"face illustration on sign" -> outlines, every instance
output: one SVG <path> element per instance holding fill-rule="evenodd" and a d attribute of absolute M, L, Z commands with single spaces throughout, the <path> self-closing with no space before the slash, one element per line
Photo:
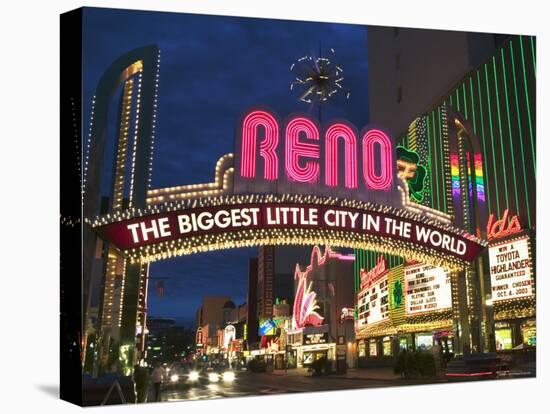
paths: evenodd
<path fill-rule="evenodd" d="M 417 153 L 401 146 L 397 146 L 397 164 L 398 176 L 406 180 L 409 190 L 409 195 L 418 202 L 422 202 L 424 197 L 423 193 L 424 189 L 424 183 L 427 173 L 426 167 L 419 162 L 419 157 Z"/>
<path fill-rule="evenodd" d="M 393 308 L 397 308 L 401 306 L 403 299 L 403 290 L 401 281 L 398 279 L 396 279 L 393 284 L 392 292 L 393 304 Z"/>

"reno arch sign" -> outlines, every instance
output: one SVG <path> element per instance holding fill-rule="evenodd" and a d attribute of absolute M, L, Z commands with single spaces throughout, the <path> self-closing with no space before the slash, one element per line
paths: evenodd
<path fill-rule="evenodd" d="M 399 196 L 397 192 L 395 167 L 396 163 L 395 146 L 388 133 L 379 128 L 364 128 L 360 131 L 347 121 L 334 121 L 322 126 L 314 119 L 304 114 L 289 116 L 283 123 L 272 113 L 266 110 L 253 110 L 245 114 L 237 132 L 234 189 L 235 193 L 309 194 L 374 202 L 381 204 L 395 206 Z"/>
<path fill-rule="evenodd" d="M 408 186 L 397 176 L 395 149 L 391 137 L 380 128 L 365 128 L 360 131 L 346 121 L 334 121 L 322 126 L 307 115 L 292 115 L 282 122 L 267 110 L 252 110 L 245 114 L 238 127 L 235 153 L 222 156 L 216 165 L 214 182 L 150 190 L 146 209 L 131 209 L 96 218 L 90 222 L 102 239 L 110 242 L 133 261 L 149 262 L 187 254 L 213 250 L 262 245 L 300 244 L 305 245 L 328 244 L 332 246 L 375 250 L 450 269 L 462 268 L 473 260 L 484 248 L 486 243 L 452 225 L 450 217 L 442 213 L 408 201 Z"/>

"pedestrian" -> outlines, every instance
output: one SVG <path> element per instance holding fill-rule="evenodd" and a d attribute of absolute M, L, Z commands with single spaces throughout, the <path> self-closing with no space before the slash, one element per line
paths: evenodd
<path fill-rule="evenodd" d="M 432 348 L 432 353 L 434 361 L 435 371 L 436 376 L 439 376 L 443 367 L 442 360 L 442 347 L 441 347 L 439 339 L 438 339 Z"/>
<path fill-rule="evenodd" d="M 148 372 L 146 368 L 138 364 L 136 364 L 134 368 L 133 378 L 134 380 L 136 392 L 136 397 L 137 403 L 141 403 L 146 402 L 148 383 Z"/>
<path fill-rule="evenodd" d="M 161 365 L 159 361 L 157 361 L 151 375 L 151 379 L 153 383 L 154 389 L 154 401 L 156 402 L 161 401 L 161 385 L 164 378 L 166 374 L 164 369 Z"/>

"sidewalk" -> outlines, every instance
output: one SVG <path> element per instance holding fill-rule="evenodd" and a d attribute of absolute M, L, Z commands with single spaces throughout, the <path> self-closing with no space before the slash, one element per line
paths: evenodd
<path fill-rule="evenodd" d="M 375 368 L 356 368 L 348 369 L 346 374 L 332 374 L 329 376 L 333 377 L 349 379 L 359 379 L 382 380 L 393 381 L 401 378 L 401 376 L 393 373 L 393 368 L 389 367 L 379 367 Z M 288 369 L 286 374 L 284 370 L 275 370 L 270 373 L 271 375 L 286 376 L 311 376 L 311 373 L 305 368 L 297 368 L 295 369 Z"/>
<path fill-rule="evenodd" d="M 363 379 L 382 380 L 386 380 L 391 381 L 401 379 L 401 375 L 394 374 L 392 367 L 374 367 L 370 368 L 358 368 L 348 369 L 346 374 L 342 376 L 351 379 Z"/>

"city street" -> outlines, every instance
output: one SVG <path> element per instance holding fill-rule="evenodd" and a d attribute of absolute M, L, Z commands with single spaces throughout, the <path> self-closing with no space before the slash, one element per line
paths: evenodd
<path fill-rule="evenodd" d="M 375 375 L 366 375 L 359 370 L 351 370 L 345 375 L 335 375 L 315 377 L 308 376 L 305 370 L 289 370 L 286 375 L 283 370 L 272 373 L 263 373 L 239 372 L 234 382 L 230 384 L 219 383 L 190 386 L 182 384 L 173 388 L 165 388 L 162 393 L 162 401 L 195 400 L 226 397 L 237 397 L 251 395 L 262 395 L 286 393 L 320 391 L 359 389 L 403 385 L 424 384 L 446 382 L 446 379 L 416 380 L 405 380 L 390 374 L 388 370 L 380 372 Z M 152 401 L 152 393 L 150 392 L 148 401 Z"/>
<path fill-rule="evenodd" d="M 87 24 L 74 34 L 95 41 L 76 43 L 87 67 L 67 52 L 62 73 L 75 77 L 61 90 L 66 127 L 61 175 L 73 184 L 61 208 L 62 266 L 62 371 L 61 398 L 83 405 L 195 400 L 259 395 L 388 387 L 535 376 L 537 337 L 536 300 L 536 36 L 425 30 L 363 25 L 335 26 L 331 24 L 172 14 L 104 10 L 70 11 L 62 19 L 68 33 Z M 239 56 L 224 62 L 223 78 L 211 57 Z M 167 80 L 158 102 L 158 85 L 160 77 Z M 184 129 L 193 140 L 174 140 Z M 173 45 L 163 53 L 162 70 L 159 53 L 163 44 Z M 154 136 L 158 118 L 163 138 Z M 73 50 L 72 35 L 62 50 Z M 85 139 L 74 131 L 87 131 Z"/>

